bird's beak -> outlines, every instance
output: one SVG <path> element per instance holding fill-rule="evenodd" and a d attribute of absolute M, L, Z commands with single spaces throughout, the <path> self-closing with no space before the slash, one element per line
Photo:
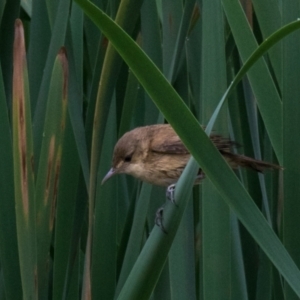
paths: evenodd
<path fill-rule="evenodd" d="M 114 171 L 117 171 L 113 168 L 111 168 L 107 174 L 106 174 L 101 183 L 101 185 L 103 185 L 105 181 L 106 181 L 113 176 L 116 172 Z"/>

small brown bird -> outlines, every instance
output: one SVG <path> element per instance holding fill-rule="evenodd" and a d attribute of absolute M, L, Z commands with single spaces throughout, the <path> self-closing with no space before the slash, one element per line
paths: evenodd
<path fill-rule="evenodd" d="M 173 129 L 168 123 L 161 125 L 154 125 L 137 128 L 124 134 L 119 140 L 115 146 L 113 156 L 112 167 L 103 179 L 102 183 L 114 175 L 123 173 L 131 175 L 141 180 L 155 185 L 164 186 L 169 186 L 177 182 L 191 155 Z M 237 168 L 238 166 L 250 168 L 261 173 L 264 169 L 282 169 L 277 165 L 265 162 L 241 155 L 232 153 L 230 147 L 236 143 L 214 134 L 209 137 L 228 162 L 232 168 Z M 198 179 L 195 184 L 199 183 L 204 176 L 200 169 Z"/>

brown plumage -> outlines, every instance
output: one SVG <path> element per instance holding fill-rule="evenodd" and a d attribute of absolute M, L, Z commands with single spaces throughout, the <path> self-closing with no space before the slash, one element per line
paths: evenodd
<path fill-rule="evenodd" d="M 115 146 L 113 156 L 112 168 L 103 179 L 102 183 L 115 174 L 125 173 L 152 184 L 162 186 L 168 186 L 171 184 L 176 183 L 191 155 L 173 129 L 168 123 L 161 125 L 154 125 L 137 128 L 124 134 L 119 140 Z M 248 157 L 230 152 L 232 147 L 235 143 L 218 135 L 211 135 L 210 138 L 220 152 L 226 159 L 233 169 L 239 166 L 250 168 L 261 173 L 264 169 L 282 169 L 277 165 L 261 161 Z M 202 174 L 200 169 L 198 174 Z M 199 180 L 194 183 L 199 183 Z"/>

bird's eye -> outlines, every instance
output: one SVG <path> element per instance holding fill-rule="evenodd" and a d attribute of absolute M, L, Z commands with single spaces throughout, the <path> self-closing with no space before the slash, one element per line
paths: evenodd
<path fill-rule="evenodd" d="M 125 162 L 130 162 L 132 157 L 130 156 L 132 155 L 127 155 L 124 159 Z"/>

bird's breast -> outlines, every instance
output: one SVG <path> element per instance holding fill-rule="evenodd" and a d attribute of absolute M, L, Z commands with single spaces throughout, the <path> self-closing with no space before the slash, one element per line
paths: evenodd
<path fill-rule="evenodd" d="M 168 154 L 154 153 L 150 153 L 146 159 L 144 160 L 142 164 L 138 164 L 132 168 L 133 173 L 130 174 L 142 180 L 150 183 L 155 185 L 164 186 L 169 186 L 169 185 L 177 182 L 190 156 L 189 154 L 181 155 L 183 154 Z"/>

